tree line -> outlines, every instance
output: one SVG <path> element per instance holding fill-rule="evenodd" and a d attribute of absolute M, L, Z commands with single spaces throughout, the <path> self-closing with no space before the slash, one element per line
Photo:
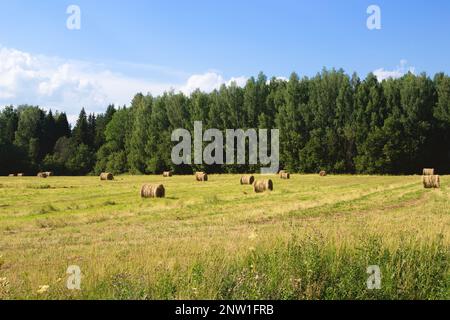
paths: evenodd
<path fill-rule="evenodd" d="M 193 131 L 194 121 L 202 121 L 204 130 L 211 128 L 222 129 L 276 128 L 280 130 L 280 166 L 292 172 L 312 173 L 324 170 L 334 173 L 389 174 L 418 174 L 423 167 L 434 167 L 441 173 L 450 173 L 450 77 L 440 72 L 431 78 L 425 74 L 416 75 L 409 73 L 400 78 L 380 81 L 372 74 L 361 80 L 356 74 L 348 75 L 342 70 L 324 70 L 313 77 L 300 78 L 294 73 L 286 80 L 273 78 L 269 80 L 262 72 L 255 78 L 251 77 L 243 88 L 233 83 L 207 94 L 198 90 L 188 96 L 182 93 L 168 92 L 156 97 L 139 93 L 133 99 L 129 107 L 108 106 L 104 114 L 87 114 L 83 108 L 73 129 L 68 123 L 66 114 L 47 112 L 36 106 L 6 106 L 0 114 L 0 174 L 19 172 L 34 174 L 39 170 L 52 171 L 60 175 L 83 175 L 104 172 L 142 174 L 158 174 L 168 169 L 178 173 L 191 173 L 198 170 L 216 173 L 258 172 L 259 165 L 190 165 L 174 166 L 171 161 L 172 147 L 176 144 L 170 140 L 174 129 L 183 128 Z"/>

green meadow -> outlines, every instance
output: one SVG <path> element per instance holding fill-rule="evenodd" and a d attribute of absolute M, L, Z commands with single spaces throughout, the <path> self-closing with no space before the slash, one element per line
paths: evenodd
<path fill-rule="evenodd" d="M 0 299 L 450 299 L 450 176 L 441 177 L 441 189 L 424 189 L 419 176 L 343 176 L 292 175 L 290 180 L 282 180 L 273 175 L 274 192 L 255 194 L 252 187 L 239 185 L 240 175 L 211 175 L 208 182 L 196 182 L 193 176 L 175 176 L 169 179 L 158 176 L 117 176 L 114 181 L 100 181 L 98 177 L 52 177 L 45 179 L 34 177 L 0 177 Z M 167 197 L 161 199 L 140 199 L 139 190 L 144 183 L 164 183 Z M 82 272 L 81 290 L 67 290 L 67 268 L 72 265 L 79 266 Z M 381 271 L 381 289 L 369 290 L 367 267 L 377 264 Z"/>

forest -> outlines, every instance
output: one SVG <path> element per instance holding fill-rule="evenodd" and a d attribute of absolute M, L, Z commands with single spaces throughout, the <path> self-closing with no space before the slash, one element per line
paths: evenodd
<path fill-rule="evenodd" d="M 34 176 L 39 170 L 52 171 L 58 175 L 96 175 L 102 172 L 141 174 L 158 174 L 167 169 L 180 174 L 189 174 L 198 169 L 211 173 L 257 172 L 259 165 L 192 165 L 174 166 L 171 161 L 171 151 L 175 143 L 170 140 L 172 131 L 179 128 L 193 130 L 194 121 L 202 121 L 204 129 L 215 128 L 222 130 L 255 128 L 280 130 L 280 166 L 292 172 L 313 173 L 323 170 L 333 173 L 382 174 L 419 174 L 424 167 L 434 167 L 439 174 L 450 173 L 450 77 L 441 72 L 431 77 L 425 74 L 416 75 L 409 73 L 400 78 L 380 81 L 371 73 L 363 80 L 356 74 L 350 75 L 341 70 L 323 70 L 315 76 L 301 78 L 294 72 L 288 80 L 273 78 L 269 80 L 263 73 L 249 79 L 243 88 L 233 83 L 207 94 L 198 90 L 189 95 L 169 91 L 157 97 L 137 93 L 129 106 L 108 106 L 103 114 L 87 114 L 83 107 L 75 124 L 71 127 L 65 113 L 48 111 L 33 105 L 5 106 L 0 113 L 0 175 L 20 172 Z"/>

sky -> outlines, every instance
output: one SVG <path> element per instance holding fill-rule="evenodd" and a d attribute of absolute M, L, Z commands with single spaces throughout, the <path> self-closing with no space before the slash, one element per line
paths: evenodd
<path fill-rule="evenodd" d="M 450 0 L 398 0 L 317 0 L 313 1 L 295 0 L 229 0 L 225 1 L 203 0 L 164 0 L 159 1 L 139 0 L 70 0 L 0 0 L 0 106 L 31 104 L 66 112 L 74 120 L 82 106 L 89 112 L 103 112 L 110 103 L 120 105 L 129 104 L 134 95 L 139 92 L 157 95 L 171 89 L 189 94 L 197 87 L 207 92 L 232 81 L 243 86 L 247 79 L 262 71 L 269 77 L 288 77 L 294 70 L 301 76 L 313 76 L 324 68 L 342 68 L 349 74 L 356 72 L 363 77 L 373 71 L 381 80 L 388 77 L 398 77 L 407 72 L 434 74 L 438 72 L 450 73 Z M 369 30 L 367 20 L 373 14 L 367 12 L 369 5 L 379 6 L 381 29 Z M 67 9 L 74 4 L 80 9 L 80 29 L 70 30 L 66 21 L 75 21 Z"/>

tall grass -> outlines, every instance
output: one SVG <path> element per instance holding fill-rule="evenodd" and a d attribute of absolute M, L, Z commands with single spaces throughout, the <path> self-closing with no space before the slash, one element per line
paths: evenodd
<path fill-rule="evenodd" d="M 376 236 L 368 236 L 361 240 L 360 244 L 355 246 L 338 246 L 319 237 L 309 237 L 301 240 L 294 237 L 286 243 L 280 242 L 270 249 L 260 247 L 250 248 L 249 253 L 240 257 L 227 258 L 217 253 L 211 256 L 200 258 L 187 268 L 176 266 L 171 270 L 164 270 L 151 275 L 130 273 L 124 270 L 113 272 L 82 295 L 83 298 L 92 299 L 108 297 L 114 299 L 246 299 L 254 300 L 265 299 L 287 300 L 344 299 L 448 299 L 450 286 L 449 268 L 450 254 L 448 249 L 439 237 L 428 243 L 405 241 L 393 246 L 386 245 Z M 378 265 L 381 270 L 381 289 L 368 290 L 367 281 L 369 276 L 366 272 L 369 265 Z"/>

